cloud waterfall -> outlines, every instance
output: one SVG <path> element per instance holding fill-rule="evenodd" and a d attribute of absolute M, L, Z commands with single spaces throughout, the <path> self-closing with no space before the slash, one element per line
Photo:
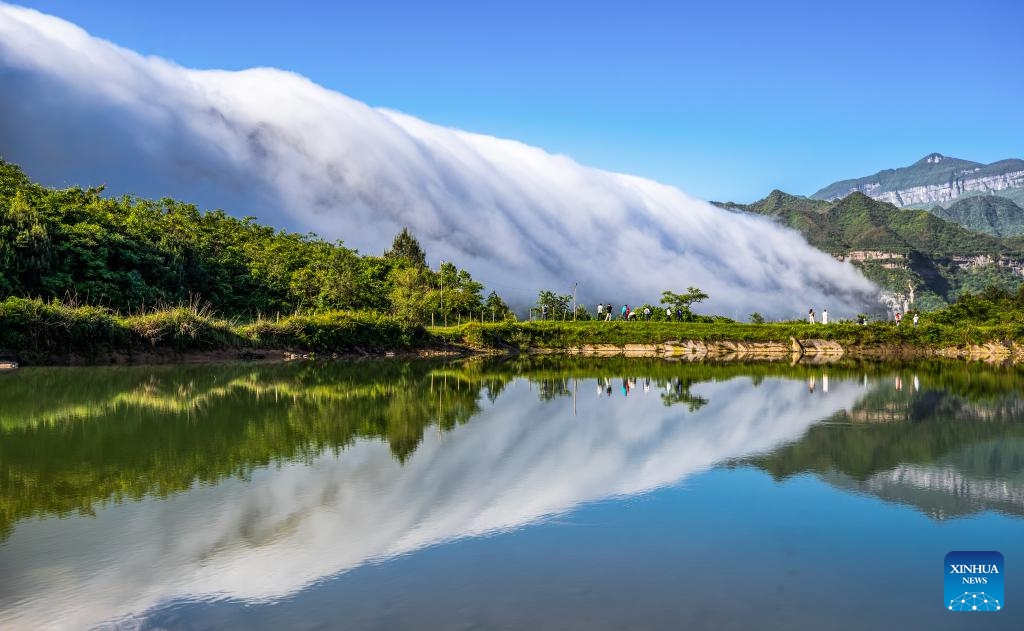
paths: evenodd
<path fill-rule="evenodd" d="M 662 290 L 697 285 L 712 295 L 706 310 L 742 317 L 754 310 L 773 316 L 798 317 L 810 306 L 831 308 L 836 316 L 852 315 L 878 292 L 852 267 L 812 248 L 797 234 L 761 218 L 730 213 L 651 180 L 584 167 L 571 159 L 514 141 L 437 126 L 395 111 L 373 108 L 289 72 L 264 67 L 237 72 L 187 69 L 160 58 L 146 57 L 94 37 L 65 20 L 0 3 L 0 156 L 23 165 L 31 176 L 50 185 L 107 185 L 110 192 L 175 197 L 294 230 L 312 230 L 369 253 L 380 253 L 403 224 L 420 237 L 434 267 L 441 258 L 454 261 L 519 305 L 534 299 L 539 288 L 568 293 L 577 281 L 581 302 L 657 302 Z"/>

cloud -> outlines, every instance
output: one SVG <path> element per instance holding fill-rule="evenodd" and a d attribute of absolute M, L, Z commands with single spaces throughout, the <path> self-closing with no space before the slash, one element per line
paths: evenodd
<path fill-rule="evenodd" d="M 405 464 L 399 464 L 381 440 L 358 440 L 338 456 L 328 453 L 310 461 L 257 470 L 248 481 L 228 480 L 167 498 L 95 507 L 96 516 L 76 516 L 39 523 L 23 521 L 0 550 L 0 626 L 7 628 L 83 628 L 178 601 L 226 598 L 256 603 L 282 598 L 327 577 L 455 539 L 512 530 L 572 510 L 585 503 L 638 494 L 676 483 L 724 461 L 767 452 L 800 438 L 813 423 L 853 406 L 868 393 L 857 380 L 834 380 L 827 395 L 809 396 L 804 381 L 768 378 L 754 388 L 749 377 L 693 385 L 692 393 L 709 401 L 694 413 L 681 406 L 665 407 L 658 392 L 635 391 L 630 397 L 594 395 L 594 380 L 580 381 L 576 417 L 567 398 L 541 402 L 525 380 L 517 380 L 470 422 L 442 435 L 430 431 Z"/>
<path fill-rule="evenodd" d="M 658 302 L 661 290 L 697 285 L 713 296 L 706 309 L 741 317 L 754 310 L 773 316 L 799 317 L 809 306 L 830 308 L 835 316 L 853 315 L 878 293 L 854 268 L 811 248 L 799 235 L 758 217 L 730 213 L 651 180 L 594 169 L 518 142 L 442 127 L 394 111 L 373 108 L 291 73 L 264 67 L 237 72 L 186 69 L 159 58 L 143 56 L 94 37 L 68 22 L 24 8 L 0 4 L 0 155 L 24 166 L 31 176 L 51 185 L 106 183 L 110 192 L 175 197 L 294 230 L 312 230 L 370 253 L 380 253 L 401 226 L 409 226 L 422 241 L 435 268 L 440 259 L 454 260 L 492 288 L 524 305 L 542 288 L 568 293 L 577 281 L 581 302 Z"/>

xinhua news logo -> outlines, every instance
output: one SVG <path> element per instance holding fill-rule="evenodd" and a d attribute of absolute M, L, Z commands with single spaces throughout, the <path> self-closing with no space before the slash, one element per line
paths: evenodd
<path fill-rule="evenodd" d="M 1004 606 L 1004 559 L 1001 553 L 994 551 L 954 551 L 947 554 L 945 558 L 944 603 L 947 610 L 955 612 L 992 612 L 1001 611 Z"/>

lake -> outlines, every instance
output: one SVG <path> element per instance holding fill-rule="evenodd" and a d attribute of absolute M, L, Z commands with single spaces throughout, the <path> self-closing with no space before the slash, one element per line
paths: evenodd
<path fill-rule="evenodd" d="M 27 368 L 0 374 L 0 629 L 69 628 L 190 629 L 735 629 L 1024 628 L 1024 368 L 961 363 L 890 365 L 697 364 L 626 358 L 588 359 L 544 356 L 509 360 L 316 362 L 145 367 Z M 1006 610 L 985 614 L 948 612 L 943 593 L 944 556 L 954 550 L 999 550 L 1006 560 Z"/>

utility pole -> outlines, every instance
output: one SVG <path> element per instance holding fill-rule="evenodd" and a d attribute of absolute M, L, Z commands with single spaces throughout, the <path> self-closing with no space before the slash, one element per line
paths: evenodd
<path fill-rule="evenodd" d="M 573 321 L 575 322 L 577 318 L 576 313 L 576 299 L 578 282 L 574 282 L 573 301 L 573 310 L 574 314 Z"/>
<path fill-rule="evenodd" d="M 442 259 L 439 264 L 440 286 L 440 308 L 443 315 L 444 322 L 444 326 L 447 327 L 447 316 L 444 311 L 443 302 L 443 270 L 444 260 Z"/>

